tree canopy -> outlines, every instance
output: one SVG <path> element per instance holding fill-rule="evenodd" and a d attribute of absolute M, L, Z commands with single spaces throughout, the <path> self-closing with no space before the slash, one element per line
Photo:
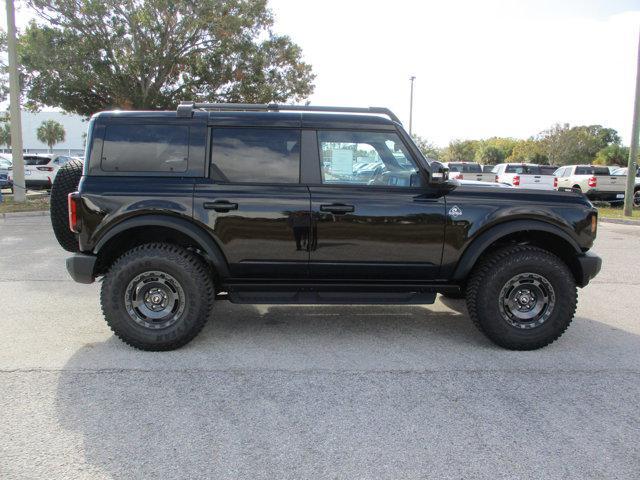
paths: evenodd
<path fill-rule="evenodd" d="M 416 145 L 425 157 L 429 159 L 438 160 L 440 157 L 440 150 L 435 145 L 431 143 L 426 139 L 413 133 L 412 137 Z"/>
<path fill-rule="evenodd" d="M 311 66 L 303 61 L 301 48 L 285 36 L 277 35 L 272 31 L 273 17 L 264 0 L 125 0 L 27 0 L 38 15 L 38 20 L 31 22 L 19 40 L 19 49 L 28 101 L 33 106 L 48 105 L 84 115 L 111 108 L 132 109 L 153 109 L 174 108 L 181 100 L 198 100 L 230 102 L 275 102 L 298 101 L 312 94 L 314 77 Z"/>

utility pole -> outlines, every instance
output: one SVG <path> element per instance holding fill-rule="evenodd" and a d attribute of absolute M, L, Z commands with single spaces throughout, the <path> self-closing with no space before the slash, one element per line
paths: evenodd
<path fill-rule="evenodd" d="M 412 134 L 412 128 L 413 106 L 413 100 L 414 84 L 415 76 L 411 76 L 410 79 L 411 84 L 410 91 L 410 102 L 409 123 L 409 131 L 410 137 Z"/>
<path fill-rule="evenodd" d="M 13 165 L 13 182 L 14 202 L 24 202 L 26 198 L 23 151 L 20 104 L 20 91 L 17 60 L 16 34 L 14 0 L 6 0 L 7 22 L 8 57 L 10 84 L 10 116 L 12 159 Z"/>
<path fill-rule="evenodd" d="M 632 126 L 632 132 L 630 150 L 628 161 L 627 178 L 627 182 L 625 194 L 624 209 L 624 215 L 631 217 L 633 212 L 634 192 L 637 164 L 638 145 L 639 135 L 640 99 L 640 34 L 637 55 L 637 62 L 636 83 L 634 107 Z"/>

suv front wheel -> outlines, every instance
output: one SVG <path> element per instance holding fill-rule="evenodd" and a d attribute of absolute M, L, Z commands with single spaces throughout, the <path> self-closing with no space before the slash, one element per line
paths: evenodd
<path fill-rule="evenodd" d="M 577 295 L 575 279 L 567 266 L 560 258 L 549 252 L 534 246 L 513 246 L 500 249 L 487 255 L 474 270 L 467 288 L 467 306 L 470 317 L 478 328 L 493 342 L 503 347 L 514 350 L 532 350 L 546 346 L 560 337 L 572 321 L 576 309 Z"/>
<path fill-rule="evenodd" d="M 106 275 L 102 284 L 101 297 L 102 308 L 106 321 L 116 336 L 131 346 L 144 350 L 157 351 L 176 349 L 186 344 L 199 333 L 208 319 L 214 298 L 214 289 L 211 276 L 204 262 L 193 253 L 179 246 L 161 243 L 141 245 L 129 251 L 117 260 Z"/>

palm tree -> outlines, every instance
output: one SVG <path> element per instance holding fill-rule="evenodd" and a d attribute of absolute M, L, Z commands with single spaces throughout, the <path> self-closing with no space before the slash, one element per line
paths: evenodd
<path fill-rule="evenodd" d="M 66 133 L 62 124 L 54 120 L 46 120 L 41 123 L 36 132 L 38 140 L 48 145 L 50 153 L 52 151 L 52 147 L 57 143 L 64 142 Z"/>

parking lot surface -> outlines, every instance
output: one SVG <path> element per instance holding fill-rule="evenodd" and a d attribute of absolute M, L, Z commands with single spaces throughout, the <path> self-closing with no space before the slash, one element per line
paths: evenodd
<path fill-rule="evenodd" d="M 0 222 L 0 478 L 332 478 L 346 479 L 455 478 L 608 478 L 640 479 L 640 227 L 601 223 L 595 251 L 603 257 L 603 271 L 580 295 L 576 320 L 562 338 L 544 350 L 514 353 L 494 346 L 472 327 L 462 301 L 444 300 L 425 306 L 248 306 L 220 303 L 202 334 L 182 350 L 163 353 L 138 352 L 113 337 L 99 312 L 99 283 L 81 286 L 72 282 L 63 267 L 66 254 L 56 244 L 47 217 L 8 217 Z"/>

